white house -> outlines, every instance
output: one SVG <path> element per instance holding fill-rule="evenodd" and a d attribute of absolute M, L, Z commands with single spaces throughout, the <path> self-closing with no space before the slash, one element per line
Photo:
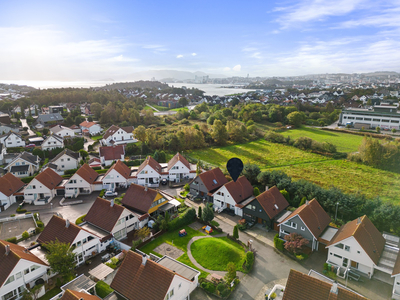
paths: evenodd
<path fill-rule="evenodd" d="M 98 124 L 94 122 L 91 122 L 85 121 L 79 124 L 82 131 L 82 133 L 86 134 L 95 135 L 99 134 L 102 130 L 101 126 Z"/>
<path fill-rule="evenodd" d="M 67 127 L 61 125 L 57 125 L 51 128 L 50 127 L 50 132 L 54 135 L 56 135 L 64 138 L 66 136 L 70 137 L 74 137 L 75 135 L 75 131 Z"/>
<path fill-rule="evenodd" d="M 82 132 L 81 128 L 79 127 L 81 126 L 73 125 L 70 127 L 69 128 L 74 131 L 75 134 L 81 134 Z"/>
<path fill-rule="evenodd" d="M 76 262 L 78 266 L 83 263 L 88 259 L 99 253 L 104 251 L 111 241 L 111 237 L 101 236 L 102 235 L 100 231 L 96 231 L 96 234 L 88 231 L 76 225 L 68 220 L 66 220 L 55 215 L 53 215 L 49 222 L 37 239 L 38 243 L 42 245 L 57 239 L 63 243 L 69 243 L 76 255 Z"/>
<path fill-rule="evenodd" d="M 196 177 L 196 166 L 195 164 L 191 164 L 178 152 L 168 163 L 167 171 L 168 171 L 169 180 L 172 181 L 179 182 L 186 179 L 192 179 Z"/>
<path fill-rule="evenodd" d="M 92 205 L 84 219 L 84 223 L 80 225 L 83 229 L 87 223 L 103 230 L 113 235 L 116 240 L 121 240 L 126 238 L 128 233 L 133 230 L 137 230 L 142 227 L 139 220 L 138 215 L 120 205 L 114 203 L 114 200 L 109 201 L 98 197 Z"/>
<path fill-rule="evenodd" d="M 10 132 L 0 137 L 0 141 L 6 148 L 17 147 L 25 147 L 25 142 L 20 135 L 14 132 L 10 131 Z"/>
<path fill-rule="evenodd" d="M 0 143 L 0 163 L 2 164 L 6 163 L 6 158 L 5 160 L 7 152 L 6 151 L 6 147 L 2 146 L 4 145 Z"/>
<path fill-rule="evenodd" d="M 136 174 L 137 180 L 137 184 L 140 185 L 144 186 L 146 185 L 150 187 L 157 187 L 159 186 L 159 182 L 161 178 L 162 173 L 162 168 L 160 164 L 153 158 L 149 155 L 146 159 L 139 167 Z M 168 175 L 167 171 L 164 175 Z"/>
<path fill-rule="evenodd" d="M 137 142 L 137 138 L 136 140 L 133 135 L 134 126 L 120 127 L 113 125 L 105 132 L 101 141 L 102 145 L 108 146 L 122 144 L 133 143 Z"/>
<path fill-rule="evenodd" d="M 24 177 L 31 176 L 36 172 L 39 170 L 39 158 L 37 155 L 33 155 L 27 152 L 23 152 L 16 157 L 9 163 L 5 169 L 9 172 L 13 174 L 15 176 L 20 178 Z"/>
<path fill-rule="evenodd" d="M 128 251 L 110 286 L 119 295 L 128 300 L 135 299 L 167 300 L 180 299 L 190 299 L 190 294 L 197 286 L 200 272 L 172 258 L 165 256 L 157 262 L 151 261 L 146 255 L 142 256 L 132 251 Z M 151 282 L 151 285 L 158 288 L 144 288 L 143 283 Z"/>
<path fill-rule="evenodd" d="M 50 163 L 56 166 L 57 173 L 63 173 L 58 175 L 63 175 L 65 170 L 70 170 L 79 168 L 80 154 L 72 151 L 68 149 L 64 149 L 64 150 L 51 160 L 50 159 Z"/>
<path fill-rule="evenodd" d="M 48 281 L 48 277 L 47 273 L 49 269 L 48 264 L 37 257 L 24 247 L 15 244 L 0 240 L 0 299 L 5 300 L 20 298 L 25 290 L 27 285 L 31 288 L 37 284 L 46 282 Z M 44 285 L 38 295 L 40 297 L 45 294 Z"/>
<path fill-rule="evenodd" d="M 122 161 L 118 160 L 115 164 L 111 166 L 109 170 L 105 173 L 103 180 L 103 189 L 111 190 L 113 191 L 117 188 L 126 188 L 128 185 L 128 180 L 130 176 L 131 172 L 130 168 L 125 164 Z"/>
<path fill-rule="evenodd" d="M 9 134 L 7 133 L 11 132 L 19 133 L 19 126 L 8 124 L 0 123 L 0 133 L 3 134 Z"/>
<path fill-rule="evenodd" d="M 63 180 L 63 178 L 48 167 L 46 170 L 40 173 L 28 184 L 24 190 L 24 202 L 37 205 L 43 205 L 48 203 L 55 197 L 57 193 L 56 188 Z"/>
<path fill-rule="evenodd" d="M 115 161 L 120 160 L 124 160 L 125 154 L 125 150 L 123 145 L 116 145 L 114 146 L 109 146 L 99 147 L 99 152 L 100 160 L 102 165 L 109 166 Z"/>
<path fill-rule="evenodd" d="M 63 137 L 58 136 L 53 134 L 53 135 L 48 136 L 42 143 L 41 146 L 41 148 L 43 151 L 50 150 L 57 148 L 64 148 L 64 141 Z"/>
<path fill-rule="evenodd" d="M 94 191 L 98 191 L 102 189 L 102 182 L 97 180 L 99 174 L 85 163 L 85 164 L 80 167 L 77 171 L 68 181 L 65 185 L 65 197 L 76 197 L 81 194 L 90 194 Z"/>
<path fill-rule="evenodd" d="M 25 185 L 21 180 L 10 173 L 8 173 L 1 177 L 0 178 L 0 211 L 3 211 L 7 209 L 11 205 L 16 202 L 16 197 L 15 193 L 21 190 L 24 186 Z"/>

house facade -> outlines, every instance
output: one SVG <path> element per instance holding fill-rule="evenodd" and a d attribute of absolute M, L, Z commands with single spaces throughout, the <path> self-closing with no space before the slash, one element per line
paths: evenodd
<path fill-rule="evenodd" d="M 10 132 L 0 137 L 0 141 L 6 148 L 17 147 L 25 147 L 25 142 L 20 135 L 14 132 L 10 131 Z"/>
<path fill-rule="evenodd" d="M 49 162 L 57 166 L 57 170 L 58 170 L 63 173 L 67 170 L 77 169 L 79 167 L 80 155 L 79 153 L 75 152 L 72 151 L 68 149 L 64 149 L 63 151 L 59 153 L 59 154 Z"/>
<path fill-rule="evenodd" d="M 16 197 L 18 197 L 14 194 L 16 193 L 22 189 L 25 185 L 21 180 L 10 173 L 8 173 L 1 177 L 0 178 L 0 211 L 3 211 L 10 207 L 12 204 L 16 202 Z"/>
<path fill-rule="evenodd" d="M 146 185 L 150 187 L 157 187 L 159 186 L 159 182 L 161 178 L 162 172 L 162 168 L 160 164 L 153 158 L 149 155 L 144 162 L 140 165 L 137 171 L 136 178 L 137 176 L 137 184 L 140 185 L 144 186 Z"/>
<path fill-rule="evenodd" d="M 222 172 L 219 168 L 216 168 L 211 170 L 207 171 L 196 176 L 190 184 L 190 194 L 194 197 L 200 197 L 208 201 L 213 202 L 213 193 L 218 189 L 228 182 L 228 181 Z"/>
<path fill-rule="evenodd" d="M 74 137 L 75 135 L 75 131 L 67 127 L 60 125 L 58 125 L 51 128 L 50 127 L 50 132 L 54 135 L 56 135 L 63 138 L 67 136 L 70 137 Z"/>
<path fill-rule="evenodd" d="M 49 136 L 42 142 L 41 147 L 42 150 L 45 151 L 51 150 L 57 148 L 64 148 L 64 141 L 63 137 L 58 136 L 53 134 Z"/>
<path fill-rule="evenodd" d="M 90 194 L 94 191 L 98 191 L 102 189 L 102 181 L 96 181 L 99 175 L 96 171 L 90 168 L 88 164 L 83 164 L 77 171 L 68 181 L 65 185 L 65 197 L 70 198 L 75 198 L 81 194 Z"/>
<path fill-rule="evenodd" d="M 110 168 L 104 175 L 102 183 L 103 183 L 103 189 L 110 190 L 114 191 L 117 188 L 126 188 L 128 185 L 128 180 L 130 176 L 131 171 L 129 167 L 121 161 L 119 159 L 115 164 L 110 167 Z"/>
<path fill-rule="evenodd" d="M 63 180 L 63 178 L 48 167 L 46 170 L 38 174 L 25 188 L 23 192 L 24 194 L 24 202 L 37 205 L 43 205 L 48 203 L 55 197 L 57 193 L 56 188 Z"/>
<path fill-rule="evenodd" d="M 39 170 L 39 164 L 40 160 L 38 156 L 34 155 L 31 154 L 27 152 L 23 152 L 16 157 L 9 163 L 5 169 L 7 169 L 7 171 L 11 173 L 15 176 L 21 178 L 29 176 L 31 176 L 36 172 Z"/>
<path fill-rule="evenodd" d="M 123 144 L 133 143 L 137 142 L 137 138 L 136 140 L 133 135 L 134 126 L 120 127 L 113 125 L 105 132 L 101 141 L 101 143 L 105 146 L 110 146 L 114 145 Z"/>
<path fill-rule="evenodd" d="M 102 129 L 100 125 L 94 122 L 91 122 L 85 121 L 79 124 L 79 125 L 83 133 L 87 133 L 91 135 L 96 135 L 101 133 Z"/>
<path fill-rule="evenodd" d="M 47 273 L 49 269 L 48 264 L 37 257 L 24 247 L 1 240 L 0 241 L 0 268 L 1 272 L 0 279 L 0 299 L 3 300 L 15 299 L 20 298 L 25 290 L 27 285 L 31 288 L 35 286 L 39 282 L 48 282 L 48 277 Z M 45 291 L 43 286 L 38 295 L 39 297 L 44 296 Z"/>
<path fill-rule="evenodd" d="M 192 179 L 196 177 L 196 166 L 195 164 L 191 164 L 179 153 L 177 153 L 168 163 L 167 172 L 168 170 L 168 177 L 169 181 L 179 182 L 186 179 L 187 180 Z"/>

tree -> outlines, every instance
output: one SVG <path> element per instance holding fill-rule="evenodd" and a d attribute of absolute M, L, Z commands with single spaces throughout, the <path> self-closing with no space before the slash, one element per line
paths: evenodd
<path fill-rule="evenodd" d="M 72 248 L 69 243 L 62 243 L 57 239 L 54 241 L 48 242 L 43 245 L 48 251 L 45 256 L 49 264 L 51 269 L 53 273 L 58 273 L 66 280 L 67 280 L 74 275 L 74 269 L 76 264 L 75 259 L 75 254 Z"/>
<path fill-rule="evenodd" d="M 76 116 L 74 122 L 75 125 L 77 125 L 81 124 L 84 120 L 85 119 L 81 116 Z"/>
<path fill-rule="evenodd" d="M 83 149 L 82 149 L 80 150 L 79 151 L 79 152 L 81 156 L 83 159 L 84 161 L 89 154 L 88 153 L 88 152 Z"/>
<path fill-rule="evenodd" d="M 133 132 L 136 139 L 137 139 L 142 142 L 142 143 L 146 141 L 147 133 L 146 135 L 146 130 L 144 126 L 140 125 L 141 126 L 136 127 Z"/>
<path fill-rule="evenodd" d="M 260 192 L 258 187 L 254 187 L 253 191 L 253 195 L 257 197 L 259 194 L 260 196 Z"/>
<path fill-rule="evenodd" d="M 309 241 L 299 234 L 293 232 L 288 235 L 287 234 L 284 238 L 286 241 L 284 246 L 286 250 L 292 253 L 297 254 L 301 253 L 303 249 L 303 247 L 309 243 Z"/>
<path fill-rule="evenodd" d="M 376 127 L 376 132 L 379 133 L 381 132 L 381 128 L 380 127 Z"/>
<path fill-rule="evenodd" d="M 189 102 L 185 97 L 181 97 L 178 101 L 179 105 L 182 107 L 183 107 L 187 106 Z"/>
<path fill-rule="evenodd" d="M 39 294 L 43 286 L 43 284 L 40 284 L 36 285 L 31 288 L 26 288 L 23 293 L 22 296 L 21 300 L 36 300 L 39 298 Z"/>
<path fill-rule="evenodd" d="M 203 210 L 202 215 L 202 220 L 207 223 L 211 222 L 214 218 L 214 212 L 212 208 L 208 205 L 206 205 Z"/>
<path fill-rule="evenodd" d="M 233 229 L 233 235 L 232 233 L 233 238 L 237 239 L 239 238 L 238 225 L 235 225 Z"/>
<path fill-rule="evenodd" d="M 246 254 L 246 266 L 247 270 L 250 270 L 252 267 L 254 263 L 254 253 L 252 251 L 248 251 Z"/>
<path fill-rule="evenodd" d="M 227 283 L 230 283 L 232 280 L 236 278 L 236 267 L 234 263 L 233 262 L 229 262 L 226 268 L 227 272 L 225 276 L 225 279 Z"/>
<path fill-rule="evenodd" d="M 226 143 L 228 139 L 228 135 L 227 130 L 225 126 L 220 120 L 214 120 L 214 122 L 212 128 L 212 137 L 215 141 L 217 144 L 222 145 L 226 144 Z"/>
<path fill-rule="evenodd" d="M 135 233 L 135 237 L 137 237 L 142 240 L 146 237 L 150 235 L 150 229 L 148 227 L 144 227 L 140 229 Z"/>
<path fill-rule="evenodd" d="M 252 185 L 258 184 L 257 177 L 260 173 L 261 172 L 259 166 L 256 164 L 245 163 L 242 173 L 249 181 Z"/>
<path fill-rule="evenodd" d="M 90 109 L 91 111 L 97 119 L 99 119 L 101 115 L 102 109 L 102 105 L 98 103 L 95 102 L 90 105 Z"/>
<path fill-rule="evenodd" d="M 47 128 L 43 128 L 43 131 L 42 131 L 44 135 L 47 135 L 49 133 L 49 129 Z"/>
<path fill-rule="evenodd" d="M 288 123 L 296 127 L 300 127 L 305 118 L 305 117 L 304 113 L 296 111 L 294 111 L 287 115 L 287 117 Z"/>
<path fill-rule="evenodd" d="M 201 219 L 202 219 L 202 208 L 200 205 L 198 208 L 198 218 Z"/>
<path fill-rule="evenodd" d="M 25 239 L 29 238 L 29 233 L 26 231 L 25 230 L 22 234 L 22 238 Z"/>
<path fill-rule="evenodd" d="M 196 175 L 202 174 L 201 173 L 201 166 L 200 161 L 199 159 L 196 165 Z"/>

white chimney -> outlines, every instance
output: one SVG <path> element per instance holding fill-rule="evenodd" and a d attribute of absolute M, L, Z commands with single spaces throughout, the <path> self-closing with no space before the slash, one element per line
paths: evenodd
<path fill-rule="evenodd" d="M 142 259 L 142 265 L 145 266 L 147 261 L 147 255 L 145 254 L 143 254 Z"/>
<path fill-rule="evenodd" d="M 69 220 L 67 218 L 66 223 L 66 228 L 69 228 L 70 224 Z"/>
<path fill-rule="evenodd" d="M 361 224 L 361 217 L 358 217 L 357 220 L 357 225 Z"/>
<path fill-rule="evenodd" d="M 149 185 L 145 184 L 145 189 L 143 190 L 147 191 L 148 190 L 148 186 Z"/>
<path fill-rule="evenodd" d="M 307 199 L 305 204 L 308 205 L 309 205 L 309 201 Z"/>
<path fill-rule="evenodd" d="M 265 191 L 268 191 L 269 189 L 269 187 L 267 185 L 265 188 Z"/>
<path fill-rule="evenodd" d="M 332 285 L 330 292 L 337 295 L 338 293 L 338 286 L 336 282 L 335 281 Z"/>
<path fill-rule="evenodd" d="M 5 245 L 5 253 L 7 256 L 10 252 L 10 246 L 9 245 Z"/>
<path fill-rule="evenodd" d="M 113 207 L 114 205 L 114 199 L 112 199 L 110 203 L 110 206 Z"/>

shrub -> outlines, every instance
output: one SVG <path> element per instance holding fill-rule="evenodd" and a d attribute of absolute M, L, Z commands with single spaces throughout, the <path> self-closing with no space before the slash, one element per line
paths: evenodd
<path fill-rule="evenodd" d="M 324 270 L 328 271 L 328 263 L 324 263 L 323 268 Z"/>
<path fill-rule="evenodd" d="M 28 183 L 35 177 L 33 176 L 27 176 L 29 177 L 20 178 L 22 182 L 27 183 Z"/>
<path fill-rule="evenodd" d="M 24 231 L 22 234 L 22 239 L 24 239 L 24 240 L 28 238 L 29 238 L 30 235 L 29 234 L 27 231 Z"/>
<path fill-rule="evenodd" d="M 277 296 L 278 295 L 274 292 L 275 293 L 272 293 L 270 297 L 271 299 L 275 299 Z"/>
<path fill-rule="evenodd" d="M 106 189 L 102 189 L 99 194 L 99 197 L 103 197 L 106 191 Z"/>
<path fill-rule="evenodd" d="M 225 284 L 221 282 L 221 283 L 218 284 L 216 288 L 220 293 L 225 290 L 226 290 L 226 285 Z"/>
<path fill-rule="evenodd" d="M 198 208 L 198 218 L 201 219 L 202 219 L 202 208 L 200 205 Z"/>
<path fill-rule="evenodd" d="M 103 298 L 110 294 L 112 291 L 113 293 L 113 289 L 111 289 L 109 285 L 103 281 L 98 281 L 95 288 L 96 288 L 96 294 L 101 298 Z"/>
<path fill-rule="evenodd" d="M 281 251 L 285 250 L 284 249 L 284 241 L 279 238 L 279 234 L 276 234 L 274 238 L 274 244 L 275 248 L 276 248 Z"/>
<path fill-rule="evenodd" d="M 218 228 L 220 225 L 217 221 L 212 220 L 210 223 L 210 225 Z"/>
<path fill-rule="evenodd" d="M 44 227 L 44 223 L 41 221 L 37 221 L 36 224 L 37 222 L 37 226 L 43 228 Z"/>
<path fill-rule="evenodd" d="M 23 209 L 19 207 L 16 209 L 16 212 L 22 214 L 20 213 L 25 213 L 28 211 L 25 209 Z"/>
<path fill-rule="evenodd" d="M 309 241 L 299 234 L 293 232 L 284 237 L 286 241 L 285 245 L 284 246 L 286 250 L 290 252 L 296 254 L 294 255 L 301 253 L 303 249 L 303 247 L 309 243 Z"/>
<path fill-rule="evenodd" d="M 193 222 L 193 221 L 196 216 L 196 212 L 194 208 L 189 208 L 191 209 L 186 210 L 182 215 L 176 218 L 169 222 L 169 230 L 175 230 L 180 228 Z"/>
<path fill-rule="evenodd" d="M 32 214 L 32 212 L 25 212 L 25 215 Z"/>
<path fill-rule="evenodd" d="M 69 169 L 71 170 L 66 170 L 64 171 L 64 175 L 71 175 L 75 174 L 78 169 Z"/>
<path fill-rule="evenodd" d="M 13 238 L 6 239 L 6 241 L 14 244 L 17 244 L 17 238 L 15 237 L 11 237 Z"/>
<path fill-rule="evenodd" d="M 190 186 L 187 182 L 187 184 L 185 184 L 184 189 L 185 191 L 189 192 L 190 190 Z"/>
<path fill-rule="evenodd" d="M 11 214 L 10 217 L 15 217 L 16 215 L 15 214 Z"/>
<path fill-rule="evenodd" d="M 233 236 L 232 234 L 233 238 L 238 239 L 239 237 L 238 229 L 238 225 L 235 225 L 233 229 Z"/>
<path fill-rule="evenodd" d="M 80 216 L 82 217 L 77 218 L 76 222 L 74 223 L 77 225 L 79 225 L 84 222 L 84 218 L 86 217 L 86 213 L 85 215 Z"/>
<path fill-rule="evenodd" d="M 248 251 L 246 254 L 246 268 L 247 270 L 251 270 L 252 267 L 254 263 L 254 253 L 252 251 Z"/>
<path fill-rule="evenodd" d="M 101 170 L 101 167 L 92 167 L 92 169 L 97 170 Z"/>
<path fill-rule="evenodd" d="M 36 227 L 35 229 L 35 233 L 38 234 L 42 232 L 44 228 L 45 227 Z"/>
<path fill-rule="evenodd" d="M 258 187 L 254 187 L 253 194 L 255 196 L 261 195 L 260 194 L 260 192 Z"/>
<path fill-rule="evenodd" d="M 214 292 L 215 294 L 216 287 L 213 283 L 209 282 L 202 282 L 201 285 L 202 288 L 207 291 L 213 294 Z"/>
<path fill-rule="evenodd" d="M 265 136 L 265 140 L 275 143 L 285 143 L 285 137 L 281 134 L 277 133 L 273 131 L 268 131 L 268 132 Z"/>
<path fill-rule="evenodd" d="M 224 298 L 228 296 L 230 292 L 230 290 L 228 289 L 226 289 L 221 292 L 221 296 Z"/>

